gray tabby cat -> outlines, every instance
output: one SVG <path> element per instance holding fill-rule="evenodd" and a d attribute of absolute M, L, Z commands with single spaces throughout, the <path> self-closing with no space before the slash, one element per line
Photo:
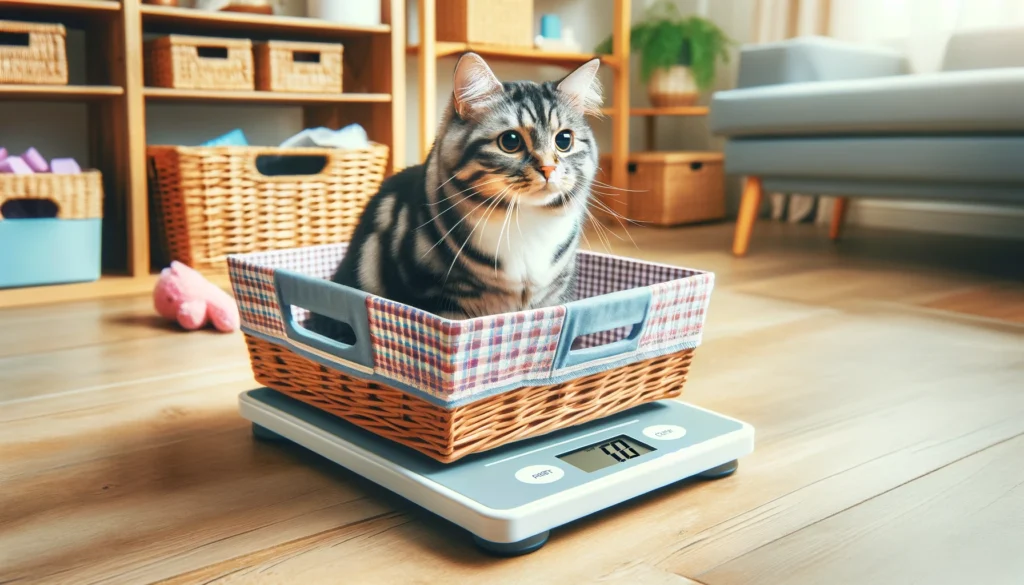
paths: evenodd
<path fill-rule="evenodd" d="M 333 281 L 456 320 L 554 305 L 570 300 L 576 277 L 574 259 L 598 161 L 596 142 L 585 117 L 598 111 L 601 99 L 596 59 L 584 64 L 557 83 L 500 82 L 479 55 L 467 53 L 456 64 L 453 97 L 443 117 L 436 140 L 424 164 L 411 167 L 387 179 L 368 204 Z M 337 338 L 337 322 L 315 317 L 312 328 Z"/>

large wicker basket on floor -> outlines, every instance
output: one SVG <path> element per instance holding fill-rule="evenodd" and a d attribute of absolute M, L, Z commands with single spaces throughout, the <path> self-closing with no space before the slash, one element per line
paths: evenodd
<path fill-rule="evenodd" d="M 5 41 L 0 43 L 0 83 L 66 85 L 68 81 L 68 70 L 66 50 L 66 29 L 62 24 L 35 23 L 0 20 L 0 33 Z"/>
<path fill-rule="evenodd" d="M 154 223 L 158 246 L 166 250 L 167 260 L 178 260 L 202 271 L 225 271 L 227 255 L 257 251 L 303 247 L 349 240 L 365 205 L 377 191 L 383 179 L 389 155 L 388 146 L 374 144 L 364 149 L 245 147 L 208 147 L 152 146 L 148 148 Z M 322 169 L 312 174 L 267 175 L 260 171 L 261 160 L 323 164 Z"/>
<path fill-rule="evenodd" d="M 145 75 L 147 85 L 155 87 L 186 89 L 227 90 L 253 90 L 255 86 L 254 60 L 251 41 L 247 39 L 217 38 L 182 35 L 169 35 L 146 42 Z"/>
<path fill-rule="evenodd" d="M 326 281 L 344 254 L 346 244 L 229 257 L 230 279 L 238 304 L 256 381 L 444 463 L 515 441 L 601 418 L 637 405 L 681 395 L 695 347 L 699 344 L 714 278 L 710 273 L 584 252 L 577 254 L 579 277 L 575 301 L 543 309 L 454 322 L 420 310 Z M 305 329 L 309 310 L 350 324 L 356 333 L 354 345 L 344 345 Z"/>

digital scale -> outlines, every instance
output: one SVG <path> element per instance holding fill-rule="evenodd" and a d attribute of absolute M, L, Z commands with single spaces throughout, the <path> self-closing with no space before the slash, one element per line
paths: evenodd
<path fill-rule="evenodd" d="M 341 419 L 265 387 L 240 395 L 240 414 L 253 422 L 253 432 L 259 439 L 288 439 L 378 484 L 469 531 L 480 548 L 497 555 L 510 556 L 537 551 L 549 538 L 549 530 L 689 477 L 716 478 L 728 476 L 737 469 L 737 459 L 753 451 L 754 429 L 746 423 L 685 403 L 669 400 L 639 406 L 602 419 L 507 445 L 445 464 L 364 430 Z"/>

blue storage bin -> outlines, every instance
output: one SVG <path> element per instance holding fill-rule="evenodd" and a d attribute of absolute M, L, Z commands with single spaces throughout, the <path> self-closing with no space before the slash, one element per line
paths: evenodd
<path fill-rule="evenodd" d="M 0 288 L 7 288 L 92 281 L 99 279 L 101 273 L 102 183 L 100 174 L 96 170 L 74 175 L 41 174 L 33 175 L 0 175 Z M 37 200 L 49 200 L 53 204 L 39 205 Z"/>

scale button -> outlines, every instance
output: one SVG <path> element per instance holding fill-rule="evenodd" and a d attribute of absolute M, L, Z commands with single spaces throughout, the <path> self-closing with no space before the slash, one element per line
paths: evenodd
<path fill-rule="evenodd" d="M 680 439 L 686 434 L 686 429 L 676 425 L 653 425 L 643 429 L 643 434 L 650 439 L 665 441 Z"/>
<path fill-rule="evenodd" d="M 519 469 L 515 475 L 516 479 L 522 482 L 530 484 L 545 484 L 554 482 L 560 479 L 564 476 L 564 472 L 561 468 L 551 465 L 533 465 Z"/>

